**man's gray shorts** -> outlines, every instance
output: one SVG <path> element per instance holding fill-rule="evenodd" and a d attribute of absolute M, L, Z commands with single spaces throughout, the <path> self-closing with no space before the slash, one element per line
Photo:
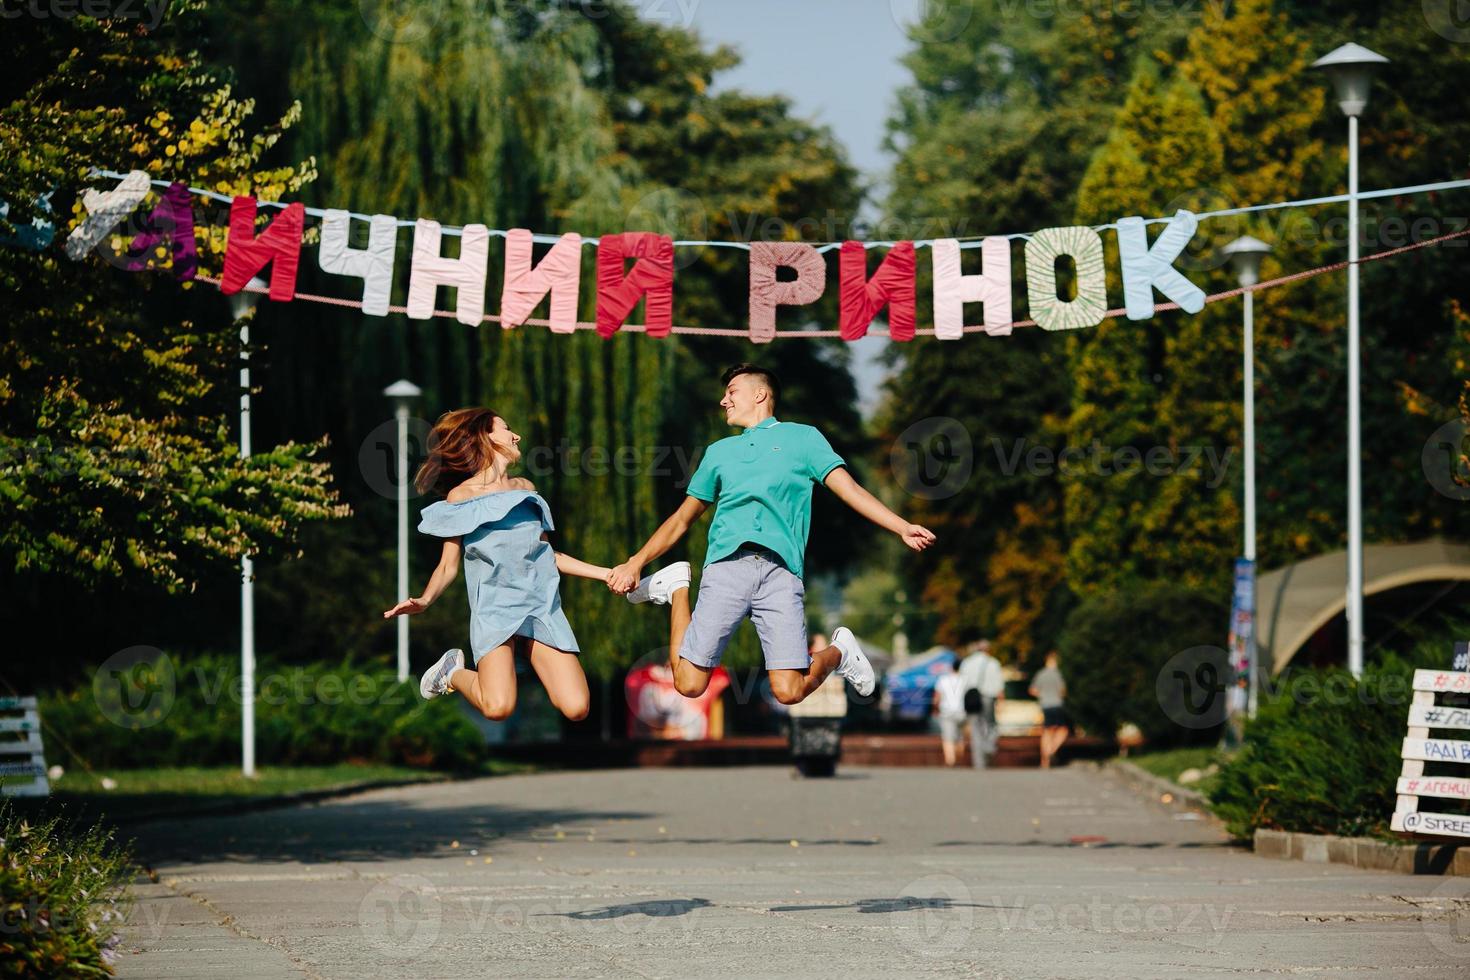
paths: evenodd
<path fill-rule="evenodd" d="M 718 665 L 725 649 L 738 626 L 747 616 L 753 622 L 763 648 L 766 670 L 787 669 L 806 670 L 811 662 L 807 641 L 803 582 L 769 551 L 747 547 L 704 568 L 692 617 L 679 653 L 681 658 L 701 667 L 712 668 Z"/>

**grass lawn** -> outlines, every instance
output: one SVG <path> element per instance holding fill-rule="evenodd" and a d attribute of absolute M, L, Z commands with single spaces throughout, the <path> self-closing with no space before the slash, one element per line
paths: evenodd
<path fill-rule="evenodd" d="M 52 783 L 52 793 L 48 800 L 21 798 L 14 800 L 20 807 L 53 810 L 60 803 L 70 815 L 94 819 L 129 820 L 156 813 L 180 814 L 271 796 L 347 788 L 385 781 L 404 782 L 441 781 L 451 777 L 445 773 L 398 766 L 341 764 L 332 766 L 260 767 L 252 780 L 243 776 L 237 767 L 170 767 L 86 772 L 70 770 Z M 485 776 L 526 771 L 532 767 L 492 761 L 485 766 Z M 115 784 L 111 789 L 104 788 L 104 778 Z"/>
<path fill-rule="evenodd" d="M 1191 747 L 1129 755 L 1126 759 L 1150 773 L 1176 783 L 1180 774 L 1191 768 L 1203 770 L 1212 764 L 1220 764 L 1227 757 L 1215 747 Z M 1187 787 L 1207 796 L 1215 780 L 1213 776 L 1207 776 L 1202 780 Z"/>

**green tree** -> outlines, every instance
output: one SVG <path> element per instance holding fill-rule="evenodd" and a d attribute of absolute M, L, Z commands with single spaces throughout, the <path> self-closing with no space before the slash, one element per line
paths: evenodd
<path fill-rule="evenodd" d="M 0 279 L 6 310 L 0 343 L 0 496 L 4 503 L 0 549 L 13 572 L 53 574 L 66 580 L 185 591 L 245 553 L 289 552 L 303 524 L 344 515 L 325 464 L 315 458 L 322 440 L 283 443 L 242 462 L 227 420 L 238 343 L 224 303 L 180 301 L 178 286 L 158 275 L 119 272 L 130 236 L 119 234 L 102 246 L 112 261 L 70 261 L 61 250 L 68 233 L 84 216 L 79 193 L 92 183 L 92 166 L 145 167 L 154 178 L 198 180 L 268 200 L 296 191 L 312 177 L 311 163 L 268 169 L 260 160 L 296 117 L 290 110 L 278 125 L 253 133 L 247 123 L 253 104 L 236 100 L 207 73 L 186 46 L 198 4 L 174 2 L 157 34 L 136 30 L 132 23 L 87 17 L 11 20 L 5 34 L 12 70 L 0 84 L 0 198 L 12 206 L 0 234 L 8 237 L 37 218 L 55 218 L 56 235 L 43 249 L 7 244 Z M 202 227 L 197 234 L 202 268 L 218 274 L 223 234 Z M 48 195 L 55 214 L 41 212 L 34 203 Z"/>
<path fill-rule="evenodd" d="M 1155 582 L 1217 586 L 1227 577 L 1237 515 L 1231 484 L 1212 484 L 1212 472 L 1202 464 L 1184 470 L 1149 462 L 1156 459 L 1181 460 L 1191 447 L 1208 447 L 1222 454 L 1235 445 L 1238 428 L 1234 365 L 1239 359 L 1239 338 L 1231 332 L 1205 329 L 1200 320 L 1176 313 L 1138 321 L 1114 318 L 1069 337 L 1072 404 L 1068 422 L 1068 443 L 1098 462 L 1069 468 L 1064 475 L 1069 545 L 1066 576 L 1074 593 L 1089 595 Z M 1222 178 L 1222 143 L 1197 89 L 1183 77 L 1164 82 L 1155 63 L 1143 59 L 1107 139 L 1081 178 L 1077 223 L 1102 224 L 1120 216 L 1166 214 L 1175 206 L 1190 206 L 1200 190 L 1218 186 Z M 1120 295 L 1116 241 L 1107 239 L 1110 294 Z"/>

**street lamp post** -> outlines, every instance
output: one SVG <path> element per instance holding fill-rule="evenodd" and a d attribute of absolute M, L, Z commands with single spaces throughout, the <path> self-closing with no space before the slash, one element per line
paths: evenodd
<path fill-rule="evenodd" d="M 1349 216 L 1348 315 L 1348 573 L 1346 614 L 1348 630 L 1348 667 L 1353 676 L 1361 677 L 1363 666 L 1361 467 L 1359 314 L 1358 153 L 1358 117 L 1367 105 L 1374 69 L 1389 61 L 1384 57 L 1353 42 L 1339 47 L 1313 63 L 1312 67 L 1327 71 L 1335 88 L 1341 109 L 1348 118 L 1349 173 L 1348 178 Z"/>
<path fill-rule="evenodd" d="M 410 402 L 421 395 L 421 389 L 407 380 L 402 379 L 384 389 L 383 394 L 393 400 L 397 425 L 397 526 L 398 536 L 397 551 L 397 592 L 399 601 L 407 599 L 409 590 L 408 547 L 408 505 L 409 493 L 408 456 L 408 426 L 410 415 Z M 409 660 L 408 655 L 409 617 L 400 615 L 397 619 L 397 675 L 400 683 L 408 678 Z"/>
<path fill-rule="evenodd" d="M 1243 557 L 1251 564 L 1250 593 L 1251 626 L 1247 638 L 1246 652 L 1249 676 L 1247 715 L 1254 718 L 1258 702 L 1259 680 L 1255 614 L 1256 510 L 1255 477 L 1254 364 L 1253 291 L 1248 288 L 1258 283 L 1261 260 L 1271 251 L 1271 246 L 1247 234 L 1229 243 L 1223 250 L 1232 262 L 1240 286 L 1247 289 L 1243 295 L 1243 380 L 1244 530 Z"/>
<path fill-rule="evenodd" d="M 253 594 L 253 561 L 247 552 L 241 559 L 241 698 L 242 774 L 247 777 L 255 777 L 254 691 L 255 667 Z M 228 297 L 232 318 L 239 327 L 240 351 L 239 455 L 242 460 L 251 457 L 249 343 L 249 319 L 262 294 L 251 290 L 266 288 L 267 283 L 258 277 L 251 279 L 246 288 Z"/>

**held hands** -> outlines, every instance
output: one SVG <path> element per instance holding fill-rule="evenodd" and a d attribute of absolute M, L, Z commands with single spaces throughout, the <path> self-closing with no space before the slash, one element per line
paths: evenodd
<path fill-rule="evenodd" d="M 631 559 L 626 562 L 615 567 L 612 571 L 607 582 L 609 589 L 616 594 L 625 595 L 638 585 L 641 575 L 641 565 Z"/>
<path fill-rule="evenodd" d="M 923 526 L 909 523 L 898 533 L 907 547 L 914 551 L 923 551 L 936 541 L 936 537 L 934 533 Z"/>
<path fill-rule="evenodd" d="M 389 619 L 401 615 L 410 615 L 420 613 L 428 608 L 428 604 L 423 602 L 421 598 L 410 598 L 402 601 L 383 613 L 383 619 Z"/>

